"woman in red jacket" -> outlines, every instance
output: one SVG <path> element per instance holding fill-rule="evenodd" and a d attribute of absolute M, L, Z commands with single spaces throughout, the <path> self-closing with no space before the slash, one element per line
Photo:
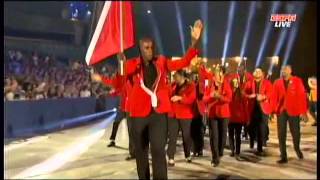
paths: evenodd
<path fill-rule="evenodd" d="M 242 94 L 239 79 L 236 75 L 231 81 L 232 95 L 232 100 L 230 103 L 230 113 L 231 115 L 229 120 L 228 129 L 229 143 L 231 151 L 230 157 L 236 156 L 235 157 L 238 161 L 239 159 L 241 144 L 241 134 L 242 126 L 243 126 L 247 123 L 248 117 L 247 118 L 246 100 Z"/>
<path fill-rule="evenodd" d="M 223 155 L 224 148 L 226 143 L 226 139 L 228 122 L 230 115 L 229 103 L 231 102 L 232 96 L 232 91 L 228 80 L 224 78 L 223 70 L 218 65 L 214 71 L 214 79 L 210 89 L 209 87 L 210 93 L 204 93 L 203 101 L 207 103 L 209 108 L 209 125 L 210 143 L 212 154 L 212 166 L 218 166 L 220 162 L 220 159 Z"/>
<path fill-rule="evenodd" d="M 175 118 L 170 119 L 168 122 L 169 142 L 167 152 L 169 159 L 168 165 L 174 166 L 174 156 L 176 149 L 176 143 L 179 130 L 180 129 L 182 130 L 183 144 L 185 157 L 187 162 L 190 163 L 191 159 L 190 153 L 192 144 L 192 140 L 190 132 L 191 132 L 191 123 L 194 116 L 194 103 L 196 99 L 196 94 L 195 85 L 193 82 L 189 82 L 187 78 L 186 71 L 180 70 L 175 73 L 174 77 L 175 81 L 175 86 L 173 89 L 173 93 L 171 99 L 172 104 L 173 112 Z"/>

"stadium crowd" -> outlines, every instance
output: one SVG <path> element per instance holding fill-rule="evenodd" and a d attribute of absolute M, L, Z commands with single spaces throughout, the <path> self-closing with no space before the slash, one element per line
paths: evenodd
<path fill-rule="evenodd" d="M 56 58 L 55 56 L 41 55 L 36 52 L 29 53 L 16 50 L 10 50 L 5 53 L 4 68 L 4 101 L 21 100 L 31 100 L 48 99 L 67 98 L 90 97 L 99 97 L 106 94 L 110 91 L 110 88 L 90 80 L 90 70 L 84 61 L 67 60 L 62 58 Z M 114 73 L 111 65 L 107 65 L 101 71 L 107 76 L 112 76 Z"/>

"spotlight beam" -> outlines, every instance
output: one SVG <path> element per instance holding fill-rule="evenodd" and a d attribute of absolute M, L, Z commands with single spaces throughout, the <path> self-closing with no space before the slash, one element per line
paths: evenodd
<path fill-rule="evenodd" d="M 275 13 L 276 12 L 277 12 L 280 7 L 280 2 L 278 1 L 272 3 L 272 7 L 269 12 L 267 18 L 266 24 L 265 26 L 266 28 L 264 32 L 263 37 L 258 54 L 257 60 L 255 66 L 256 67 L 260 65 L 263 53 L 264 53 L 265 47 L 269 39 L 269 36 L 272 25 L 269 21 L 269 19 L 270 15 Z"/>
<path fill-rule="evenodd" d="M 222 63 L 223 65 L 227 54 L 228 44 L 229 44 L 230 34 L 232 27 L 234 16 L 236 2 L 234 1 L 232 1 L 229 8 L 228 18 L 227 29 L 225 37 L 223 53 Z"/>
<path fill-rule="evenodd" d="M 203 36 L 203 42 L 202 40 L 203 51 L 204 57 L 208 57 L 208 49 L 207 45 L 208 41 L 208 31 L 207 27 L 209 23 L 208 22 L 208 1 L 202 1 L 200 5 L 201 5 L 200 10 L 201 8 L 201 17 L 204 22 L 205 27 L 204 25 Z"/>
<path fill-rule="evenodd" d="M 282 67 L 286 65 L 287 65 L 292 49 L 294 42 L 296 38 L 297 33 L 299 29 L 299 24 L 300 22 L 298 18 L 293 27 L 293 30 L 290 32 L 288 42 L 286 48 L 282 65 Z M 305 8 L 305 2 L 302 2 L 302 4 L 299 4 L 297 10 L 298 8 L 297 17 L 302 17 L 300 16 L 304 14 L 303 13 Z"/>
<path fill-rule="evenodd" d="M 280 52 L 286 37 L 288 30 L 289 29 L 282 29 L 280 34 L 278 40 L 276 47 L 273 54 L 274 56 L 278 56 Z M 296 10 L 296 7 L 288 5 L 286 6 L 287 12 L 287 13 L 291 14 L 292 13 Z"/>
<path fill-rule="evenodd" d="M 149 15 L 148 13 L 149 18 L 152 28 L 156 42 L 160 54 L 164 54 L 163 44 L 162 41 L 158 26 L 156 22 L 156 20 L 153 14 L 154 13 L 150 13 Z M 153 12 L 154 12 L 151 5 L 148 3 L 147 5 L 146 3 L 147 9 L 148 9 L 152 11 Z"/>
<path fill-rule="evenodd" d="M 183 29 L 181 13 L 180 8 L 177 1 L 174 2 L 176 13 L 176 17 L 178 24 L 179 33 L 181 45 L 183 55 L 184 53 L 185 55 L 186 50 L 185 46 L 185 42 Z"/>
<path fill-rule="evenodd" d="M 277 42 L 276 46 L 274 50 L 273 56 L 279 56 L 279 54 L 283 46 L 283 45 L 288 33 L 288 29 L 282 29 Z M 289 14 L 294 12 L 296 8 L 292 5 L 288 5 L 286 6 L 287 12 L 288 14 L 289 12 Z M 271 63 L 270 64 L 268 71 L 268 75 L 271 76 L 273 71 L 274 65 L 275 64 Z"/>
<path fill-rule="evenodd" d="M 244 56 L 247 43 L 251 28 L 251 23 L 253 19 L 255 12 L 256 6 L 256 2 L 254 1 L 252 2 L 251 2 L 249 10 L 249 14 L 247 20 L 245 32 L 241 47 L 240 57 L 243 57 Z"/>

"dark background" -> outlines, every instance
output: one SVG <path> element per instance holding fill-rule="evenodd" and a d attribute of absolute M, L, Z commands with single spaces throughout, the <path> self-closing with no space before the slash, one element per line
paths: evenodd
<path fill-rule="evenodd" d="M 153 16 L 158 29 L 163 48 L 163 54 L 169 57 L 174 56 L 182 56 L 182 47 L 180 41 L 176 11 L 174 5 L 174 1 L 162 2 L 134 2 L 134 8 L 136 28 L 136 38 L 138 39 L 144 36 L 150 36 L 155 38 L 150 16 Z M 288 63 L 292 65 L 295 73 L 305 79 L 310 76 L 316 75 L 316 50 L 317 16 L 316 1 L 307 1 L 303 15 L 296 18 L 300 22 L 298 32 L 291 51 Z M 230 1 L 222 1 L 218 2 L 208 2 L 208 22 L 204 25 L 207 26 L 208 42 L 207 46 L 208 52 L 207 58 L 221 58 L 222 56 Z M 266 23 L 272 23 L 269 21 L 270 15 L 268 12 L 271 6 L 272 2 L 257 2 L 256 13 L 251 25 L 251 33 L 250 33 L 245 54 L 248 58 L 249 70 L 252 70 L 256 60 Z M 59 2 L 55 1 L 41 2 L 5 2 L 5 9 L 11 12 L 18 12 L 56 19 L 63 19 L 62 15 L 67 6 L 70 1 Z M 236 56 L 240 54 L 241 45 L 249 10 L 250 1 L 238 1 L 236 4 L 232 30 L 230 35 L 229 46 L 227 53 L 227 57 Z M 190 43 L 190 32 L 189 25 L 193 24 L 195 20 L 201 18 L 201 2 L 195 1 L 186 2 L 180 1 L 178 2 L 181 12 L 185 43 L 186 48 Z M 265 61 L 265 57 L 272 56 L 280 33 L 280 29 L 272 27 L 268 41 L 266 45 L 262 60 Z M 85 29 L 81 46 L 84 49 L 83 54 L 88 46 L 90 37 L 89 37 L 95 27 L 91 25 L 91 21 L 83 22 Z M 29 31 L 24 34 L 22 29 L 15 29 L 6 25 L 4 36 L 31 36 Z M 68 35 L 61 33 L 62 34 L 54 39 L 63 41 L 63 43 L 73 45 L 72 41 Z M 281 6 L 278 13 L 285 13 L 286 6 L 296 2 L 290 1 L 281 1 Z M 132 57 L 138 55 L 137 47 L 126 51 L 127 57 Z M 288 35 L 279 54 L 281 63 L 288 41 Z M 54 36 L 43 33 L 39 33 L 39 38 L 45 39 Z M 87 2 L 93 11 L 95 6 L 94 2 Z M 113 56 L 107 63 L 116 64 Z M 151 10 L 151 14 L 147 14 L 147 10 Z M 11 32 L 19 31 L 18 35 Z M 36 38 L 33 33 L 31 38 Z M 29 22 L 20 22 L 23 24 Z M 93 18 L 90 20 L 97 21 Z"/>

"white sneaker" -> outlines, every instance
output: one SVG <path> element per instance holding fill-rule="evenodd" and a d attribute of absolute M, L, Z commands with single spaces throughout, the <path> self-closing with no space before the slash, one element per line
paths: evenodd
<path fill-rule="evenodd" d="M 168 164 L 170 166 L 174 166 L 175 162 L 173 159 L 169 159 Z"/>
<path fill-rule="evenodd" d="M 193 162 L 192 161 L 191 155 L 190 157 L 186 158 L 186 161 L 189 163 Z"/>

